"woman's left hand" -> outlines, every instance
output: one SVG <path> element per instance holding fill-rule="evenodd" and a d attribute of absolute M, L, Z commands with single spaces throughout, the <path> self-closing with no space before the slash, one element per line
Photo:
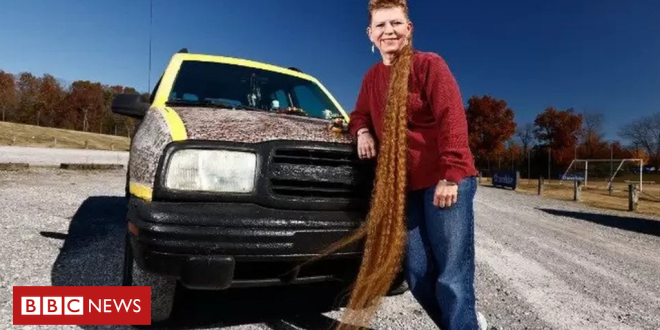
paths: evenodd
<path fill-rule="evenodd" d="M 434 206 L 439 207 L 448 207 L 456 203 L 457 201 L 458 185 L 455 183 L 442 180 L 436 185 L 436 187 L 433 202 Z"/>

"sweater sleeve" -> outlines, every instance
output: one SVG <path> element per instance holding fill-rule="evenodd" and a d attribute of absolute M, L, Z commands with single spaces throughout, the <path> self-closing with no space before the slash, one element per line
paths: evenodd
<path fill-rule="evenodd" d="M 425 91 L 428 97 L 437 125 L 438 138 L 440 178 L 454 182 L 458 182 L 465 177 L 465 170 L 471 167 L 470 159 L 466 158 L 471 154 L 469 146 L 467 122 L 461 95 L 457 83 L 446 62 L 439 55 L 433 55 L 428 58 L 425 77 Z"/>
<path fill-rule="evenodd" d="M 372 131 L 372 120 L 370 112 L 370 108 L 368 96 L 368 74 L 365 74 L 363 79 L 354 110 L 350 114 L 350 118 L 348 126 L 348 130 L 352 136 L 356 137 L 358 131 L 362 128 L 368 128 Z"/>

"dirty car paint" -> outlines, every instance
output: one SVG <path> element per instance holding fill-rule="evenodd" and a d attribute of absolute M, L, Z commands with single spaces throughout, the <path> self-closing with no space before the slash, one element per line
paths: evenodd
<path fill-rule="evenodd" d="M 166 145 L 173 141 L 166 120 L 161 112 L 155 109 L 152 109 L 147 112 L 140 125 L 140 127 L 133 138 L 130 155 L 129 164 L 129 168 L 130 182 L 136 184 L 152 189 L 158 162 Z"/>
<path fill-rule="evenodd" d="M 331 130 L 332 122 L 327 120 L 264 112 L 240 110 L 202 108 L 195 107 L 169 107 L 176 112 L 183 122 L 188 140 L 229 141 L 247 143 L 256 143 L 273 140 L 294 140 L 350 144 L 355 142 L 348 132 L 336 132 Z M 134 137 L 129 164 L 130 182 L 152 190 L 159 160 L 165 147 L 172 142 L 171 132 L 166 119 L 161 111 L 151 109 L 144 117 L 140 128 Z"/>
<path fill-rule="evenodd" d="M 174 110 L 179 114 L 186 127 L 189 139 L 233 141 L 234 142 L 255 143 L 273 140 L 294 140 L 351 144 L 353 141 L 349 134 L 335 133 L 330 130 L 331 121 L 327 120 L 264 112 L 225 109 L 191 108 L 178 107 Z"/>

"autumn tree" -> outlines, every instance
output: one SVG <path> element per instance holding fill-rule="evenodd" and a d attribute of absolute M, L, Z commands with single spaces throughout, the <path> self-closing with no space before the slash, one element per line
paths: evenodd
<path fill-rule="evenodd" d="M 590 134 L 585 134 L 585 137 L 582 143 L 578 146 L 578 150 L 579 158 L 594 159 L 599 159 L 610 158 L 610 151 L 611 143 L 607 141 L 600 139 L 598 136 Z"/>
<path fill-rule="evenodd" d="M 67 84 L 48 73 L 38 77 L 28 72 L 22 72 L 16 75 L 0 70 L 0 119 L 4 121 L 74 130 L 93 131 L 99 133 L 121 135 L 131 137 L 139 120 L 113 114 L 110 108 L 111 102 L 117 94 L 123 93 L 142 94 L 134 88 L 125 86 L 108 86 L 98 82 L 84 81 L 76 81 L 71 84 Z M 149 93 L 143 94 L 148 99 Z"/>
<path fill-rule="evenodd" d="M 603 126 L 604 120 L 604 114 L 597 112 L 583 112 L 582 117 L 583 121 L 580 133 L 581 145 L 579 146 L 580 158 L 589 158 L 593 159 L 598 158 L 603 158 L 603 155 L 609 154 L 609 143 L 604 140 Z"/>
<path fill-rule="evenodd" d="M 508 107 L 506 101 L 497 99 L 490 96 L 485 96 L 481 97 L 473 96 L 468 101 L 466 114 L 468 123 L 470 147 L 475 154 L 477 161 L 486 161 L 489 169 L 491 161 L 497 159 L 494 156 L 503 154 L 505 149 L 504 142 L 511 138 L 515 132 L 516 128 L 513 110 Z"/>
<path fill-rule="evenodd" d="M 635 158 L 632 150 L 633 149 L 624 147 L 620 141 L 618 141 L 614 140 L 611 144 L 610 142 L 610 155 L 609 157 L 613 159 L 626 159 Z"/>
<path fill-rule="evenodd" d="M 521 162 L 523 155 L 522 146 L 517 143 L 513 138 L 511 138 L 504 142 L 505 147 L 504 151 L 502 155 L 503 157 L 503 161 L 508 165 L 504 167 L 509 167 L 513 170 L 516 169 L 517 164 Z"/>
<path fill-rule="evenodd" d="M 4 71 L 0 70 L 0 105 L 1 117 L 2 121 L 6 121 L 12 118 L 16 108 L 18 104 L 18 97 L 16 83 L 13 75 Z"/>
<path fill-rule="evenodd" d="M 553 159 L 556 164 L 567 165 L 574 157 L 577 144 L 582 128 L 582 115 L 575 112 L 573 108 L 563 110 L 559 110 L 553 107 L 548 107 L 542 113 L 538 114 L 535 120 L 535 130 L 536 138 L 545 150 L 550 150 Z"/>
<path fill-rule="evenodd" d="M 38 111 L 39 103 L 38 99 L 39 97 L 40 83 L 39 78 L 28 72 L 23 72 L 19 74 L 17 85 L 18 102 L 20 109 L 15 118 L 18 122 L 36 125 L 38 118 Z"/>
<path fill-rule="evenodd" d="M 110 99 L 108 104 L 106 105 L 107 109 L 104 125 L 105 132 L 110 132 L 111 134 L 131 137 L 138 122 L 136 119 L 125 116 L 112 113 L 110 107 L 112 100 Z M 113 99 L 116 94 L 140 94 L 135 88 L 116 85 L 107 87 L 106 92 L 110 92 Z M 148 93 L 146 99 L 148 99 Z"/>
<path fill-rule="evenodd" d="M 648 164 L 650 161 L 650 157 L 644 148 L 636 144 L 632 145 L 628 150 L 630 154 L 629 158 L 636 159 L 641 159 L 644 164 Z"/>
<path fill-rule="evenodd" d="M 64 99 L 65 93 L 62 87 L 55 77 L 49 74 L 44 74 L 39 80 L 39 87 L 36 99 L 37 103 L 35 111 L 36 111 L 36 121 L 37 125 L 42 125 L 50 127 L 55 127 L 56 119 L 58 115 L 58 110 L 61 104 Z"/>
<path fill-rule="evenodd" d="M 85 81 L 79 80 L 72 83 L 69 93 L 67 96 L 67 104 L 69 107 L 69 117 L 75 120 L 76 126 L 81 128 L 82 131 L 90 131 L 90 123 L 103 117 L 104 95 L 103 89 L 100 83 L 93 83 L 89 81 Z"/>
<path fill-rule="evenodd" d="M 632 144 L 637 146 L 642 149 L 648 158 L 648 160 L 652 165 L 660 166 L 660 112 L 632 121 L 631 123 L 621 126 L 619 133 L 619 136 L 632 142 Z"/>
<path fill-rule="evenodd" d="M 116 115 L 112 113 L 111 108 L 111 104 L 116 94 L 112 89 L 107 86 L 102 86 L 103 98 L 103 104 L 102 108 L 100 112 L 100 119 L 98 123 L 98 133 L 102 134 L 105 132 L 109 132 L 114 131 L 116 127 L 116 123 L 115 121 Z"/>
<path fill-rule="evenodd" d="M 118 85 L 112 86 L 103 86 L 104 100 L 103 110 L 101 113 L 101 119 L 99 129 L 99 133 L 109 132 L 115 135 L 121 134 L 122 135 L 130 136 L 133 126 L 134 128 L 135 123 L 134 119 L 125 116 L 112 113 L 111 106 L 112 101 L 117 94 L 140 94 L 137 90 L 131 87 L 127 87 Z"/>

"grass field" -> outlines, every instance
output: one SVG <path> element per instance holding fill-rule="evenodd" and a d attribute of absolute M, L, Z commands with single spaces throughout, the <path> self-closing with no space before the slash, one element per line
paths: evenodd
<path fill-rule="evenodd" d="M 587 186 L 583 186 L 581 192 L 581 199 L 580 203 L 600 208 L 624 211 L 628 211 L 628 184 L 624 181 L 629 180 L 633 183 L 638 183 L 639 177 L 632 174 L 617 178 L 614 183 L 614 188 L 611 197 L 607 188 L 607 181 L 594 179 L 587 182 Z M 643 174 L 643 191 L 638 193 L 638 213 L 660 216 L 660 174 Z M 546 180 L 544 184 L 543 196 L 555 199 L 573 201 L 573 181 L 565 181 L 560 184 L 560 180 Z M 522 177 L 518 190 L 520 193 L 534 194 L 538 194 L 538 179 L 528 180 Z M 482 178 L 482 185 L 491 185 L 491 178 Z"/>
<path fill-rule="evenodd" d="M 126 137 L 115 136 L 68 130 L 5 122 L 0 122 L 0 145 L 7 145 L 31 147 L 44 147 L 84 149 L 86 144 L 88 149 L 125 151 L 129 149 L 130 139 Z"/>

